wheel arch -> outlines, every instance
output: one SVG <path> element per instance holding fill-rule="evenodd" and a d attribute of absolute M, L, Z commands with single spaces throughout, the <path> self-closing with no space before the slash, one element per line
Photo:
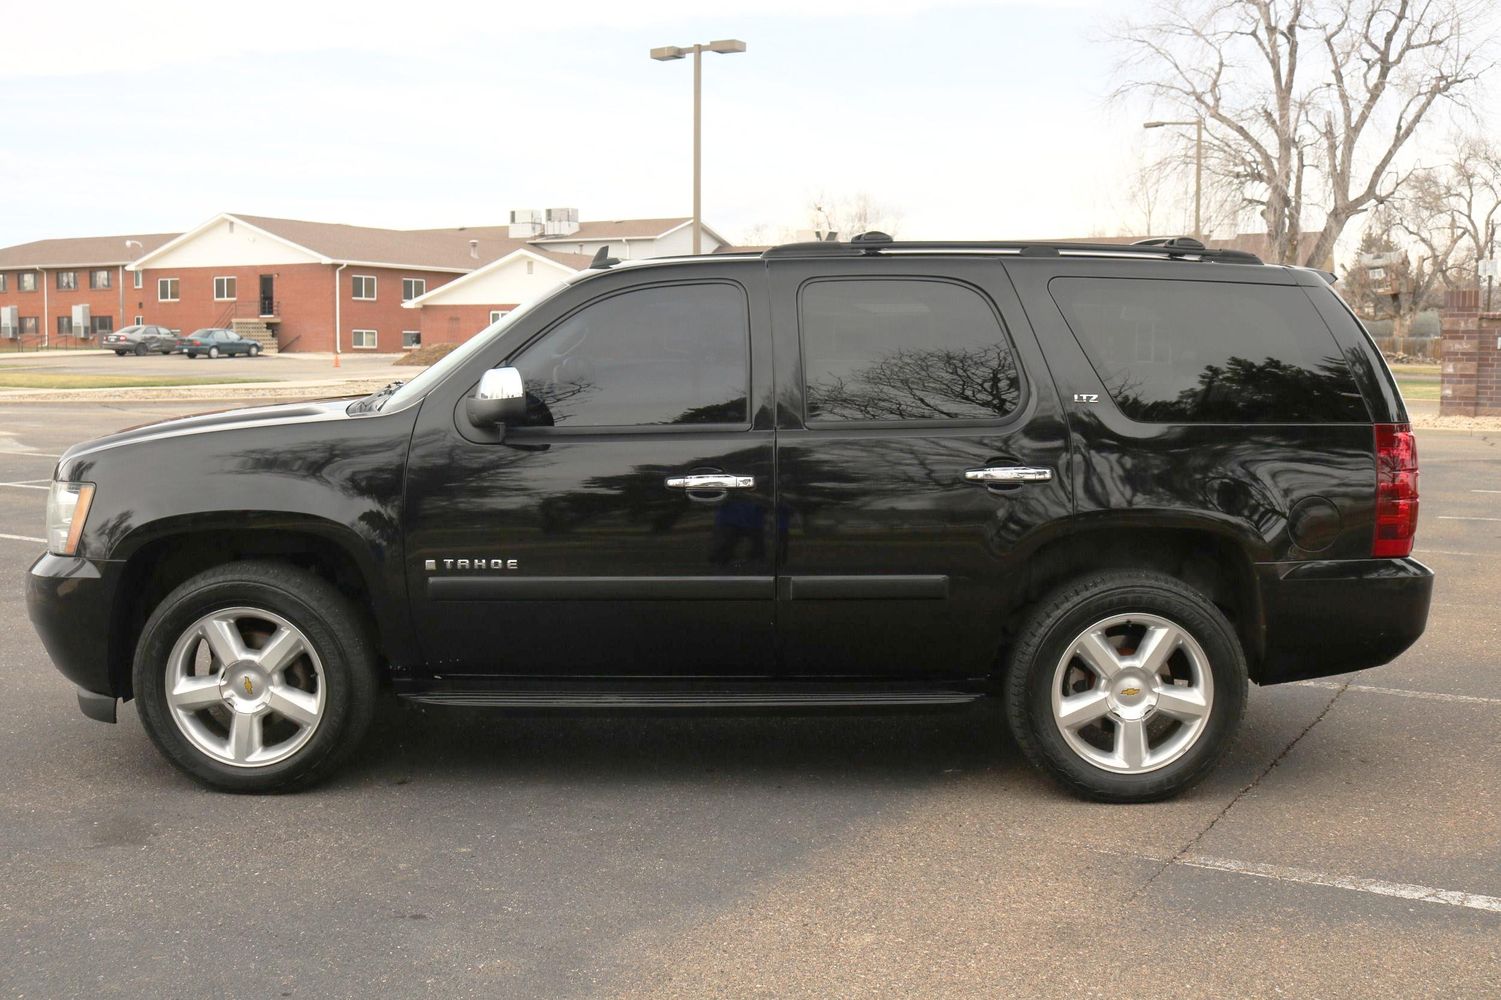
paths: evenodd
<path fill-rule="evenodd" d="M 1009 652 L 1017 631 L 1038 601 L 1050 592 L 1085 573 L 1111 569 L 1150 569 L 1170 574 L 1201 593 L 1222 610 L 1234 627 L 1243 647 L 1253 680 L 1259 680 L 1266 647 L 1263 608 L 1254 566 L 1265 547 L 1263 539 L 1243 527 L 1217 518 L 1155 515 L 1141 510 L 1079 515 L 1058 523 L 1054 530 L 1017 553 L 1018 573 L 1002 626 L 997 661 L 1002 672 L 1009 667 Z"/>
<path fill-rule="evenodd" d="M 141 630 L 150 614 L 173 589 L 199 572 L 228 563 L 254 559 L 284 562 L 309 571 L 331 583 L 354 603 L 383 665 L 401 641 L 400 631 L 389 626 L 396 620 L 371 547 L 347 527 L 317 516 L 224 511 L 205 519 L 204 515 L 170 518 L 144 526 L 123 541 L 112 555 L 123 563 L 107 643 L 110 682 L 118 696 L 130 698 L 132 662 Z"/>

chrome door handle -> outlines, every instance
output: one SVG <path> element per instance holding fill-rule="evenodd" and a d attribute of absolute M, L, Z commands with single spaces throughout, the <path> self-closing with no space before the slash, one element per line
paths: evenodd
<path fill-rule="evenodd" d="M 701 474 L 667 478 L 665 484 L 667 488 L 691 491 L 712 491 L 736 489 L 754 489 L 756 479 L 752 476 L 743 476 L 717 473 L 715 474 Z"/>
<path fill-rule="evenodd" d="M 988 484 L 1016 484 L 1042 482 L 1050 482 L 1053 478 L 1053 469 L 1019 466 L 1007 466 L 1003 467 L 991 467 L 965 470 L 964 476 L 967 481 Z"/>

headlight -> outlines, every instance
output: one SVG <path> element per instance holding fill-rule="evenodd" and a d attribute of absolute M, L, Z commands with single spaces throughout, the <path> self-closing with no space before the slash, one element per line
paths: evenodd
<path fill-rule="evenodd" d="M 55 555 L 70 556 L 75 555 L 95 490 L 94 484 L 53 481 L 48 498 L 46 515 L 47 527 L 48 551 Z"/>

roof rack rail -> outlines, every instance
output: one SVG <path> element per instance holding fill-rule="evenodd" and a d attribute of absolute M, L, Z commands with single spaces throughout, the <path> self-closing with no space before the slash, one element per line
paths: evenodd
<path fill-rule="evenodd" d="M 1193 258 L 1205 261 L 1259 265 L 1263 263 L 1256 255 L 1242 250 L 1206 248 L 1199 240 L 1184 236 L 1122 244 L 1057 241 L 898 241 L 884 233 L 858 234 L 847 242 L 803 242 L 782 244 L 762 251 L 762 258 L 835 257 L 854 257 L 876 255 L 887 252 L 926 251 L 964 253 L 999 253 L 1030 257 L 1085 256 L 1127 256 L 1175 259 Z"/>

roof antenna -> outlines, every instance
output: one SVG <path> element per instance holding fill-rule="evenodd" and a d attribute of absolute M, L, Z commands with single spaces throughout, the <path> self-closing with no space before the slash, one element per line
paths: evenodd
<path fill-rule="evenodd" d="M 608 245 L 602 245 L 597 251 L 592 260 L 589 269 L 607 269 L 619 263 L 619 259 L 608 256 Z"/>

